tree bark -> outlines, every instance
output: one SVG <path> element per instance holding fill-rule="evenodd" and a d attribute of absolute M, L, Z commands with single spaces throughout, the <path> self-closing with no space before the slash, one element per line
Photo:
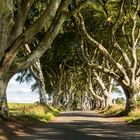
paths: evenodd
<path fill-rule="evenodd" d="M 8 79 L 3 79 L 1 75 L 0 77 L 0 117 L 5 118 L 3 119 L 8 119 L 9 117 L 9 110 L 7 102 L 6 89 L 7 89 L 8 81 L 11 79 L 6 78 Z"/>
<path fill-rule="evenodd" d="M 30 67 L 30 71 L 35 80 L 36 80 L 38 84 L 39 94 L 40 104 L 47 104 L 47 100 L 46 95 L 47 93 L 46 92 L 44 78 L 41 67 L 40 63 L 39 59 L 38 61 L 35 62 L 37 63 L 33 63 L 35 64 Z"/>
<path fill-rule="evenodd" d="M 104 99 L 103 104 L 103 108 L 107 108 L 111 106 L 112 104 L 111 91 L 110 91 L 112 88 L 111 89 L 112 85 L 112 80 L 108 81 L 109 85 L 108 89 L 106 84 L 105 86 L 105 81 L 103 81 L 103 80 L 96 71 L 93 72 L 95 76 L 95 79 L 99 85 L 102 91 L 102 92 Z"/>
<path fill-rule="evenodd" d="M 122 87 L 124 92 L 126 96 L 126 100 L 125 113 L 126 115 L 130 114 L 128 113 L 132 111 L 137 107 L 137 101 L 135 97 L 136 94 L 137 96 L 137 94 L 134 89 L 135 88 L 134 86 L 131 90 L 129 86 L 128 87 L 124 85 Z"/>
<path fill-rule="evenodd" d="M 37 60 L 29 69 L 29 70 L 33 77 L 36 81 L 38 84 L 39 94 L 40 104 L 47 104 L 47 100 L 46 95 L 47 93 L 45 87 L 45 82 L 41 66 L 40 61 L 41 60 Z M 27 43 L 25 46 L 24 54 L 27 55 L 32 52 L 31 51 L 31 50 L 29 46 L 28 45 Z"/>
<path fill-rule="evenodd" d="M 8 84 L 10 78 L 3 79 L 4 75 L 7 75 L 11 73 L 14 74 L 29 67 L 44 54 L 51 45 L 53 41 L 59 32 L 61 27 L 65 20 L 80 10 L 84 4 L 82 4 L 76 7 L 73 11 L 69 12 L 67 9 L 68 3 L 69 5 L 69 0 L 56 0 L 50 1 L 50 3 L 46 8 L 46 9 L 36 21 L 28 28 L 24 28 L 25 23 L 28 13 L 31 9 L 33 3 L 34 5 L 34 1 L 30 0 L 25 3 L 24 2 L 26 8 L 23 7 L 22 8 L 23 13 L 22 14 L 19 8 L 23 5 L 19 5 L 20 2 L 18 0 L 17 10 L 19 15 L 16 14 L 16 11 L 14 14 L 14 4 L 13 0 L 0 0 L 0 54 L 0 103 L 1 113 L 6 115 L 7 117 L 8 108 L 7 106 L 7 111 L 5 110 L 3 106 L 4 102 L 6 103 L 6 94 L 7 82 Z M 21 57 L 17 57 L 17 55 L 23 46 L 28 42 L 32 42 L 35 36 L 46 24 L 47 23 L 51 23 L 43 38 L 29 55 L 24 57 L 22 60 Z M 3 101 L 3 98 L 5 98 L 5 101 Z M 28 6 L 26 7 L 26 3 Z M 22 19 L 22 21 L 19 20 Z M 84 2 L 85 3 L 88 1 Z M 16 25 L 19 24 L 18 26 Z"/>
<path fill-rule="evenodd" d="M 53 100 L 53 104 L 51 104 L 55 107 L 60 107 L 61 103 L 60 105 L 60 102 L 62 91 L 55 90 L 57 91 L 54 93 Z"/>

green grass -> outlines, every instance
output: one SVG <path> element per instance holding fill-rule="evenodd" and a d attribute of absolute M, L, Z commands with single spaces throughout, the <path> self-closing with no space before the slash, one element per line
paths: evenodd
<path fill-rule="evenodd" d="M 113 106 L 109 108 L 109 109 L 102 112 L 105 116 L 121 116 L 121 113 L 123 116 L 124 106 L 125 105 L 113 105 Z"/>
<path fill-rule="evenodd" d="M 35 120 L 45 121 L 49 121 L 55 118 L 55 115 L 56 117 L 59 113 L 59 110 L 51 107 L 46 106 L 48 105 L 44 105 L 28 104 L 15 104 L 11 103 L 13 104 L 10 103 L 9 105 L 10 113 L 13 118 L 22 120 L 26 119 Z"/>
<path fill-rule="evenodd" d="M 125 116 L 124 107 L 125 109 L 124 105 L 115 105 L 113 106 L 107 110 L 100 112 L 106 116 L 110 117 L 114 116 L 118 116 L 119 117 L 124 116 L 125 120 L 127 124 L 140 125 L 140 108 L 137 108 L 129 113 L 128 116 Z"/>
<path fill-rule="evenodd" d="M 137 108 L 135 109 L 129 113 L 129 115 L 125 118 L 127 119 L 125 119 L 128 124 L 140 125 L 140 108 Z"/>

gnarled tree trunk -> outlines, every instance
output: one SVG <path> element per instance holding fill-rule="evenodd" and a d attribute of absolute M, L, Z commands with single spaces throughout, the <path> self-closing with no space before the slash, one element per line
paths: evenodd
<path fill-rule="evenodd" d="M 44 78 L 41 67 L 40 62 L 39 60 L 37 61 L 30 67 L 30 71 L 32 75 L 37 82 L 38 84 L 39 94 L 40 104 L 47 104 L 47 100 L 46 95 L 47 93 L 46 92 Z"/>
<path fill-rule="evenodd" d="M 136 95 L 139 93 L 136 86 L 134 86 L 134 84 L 132 89 L 131 86 L 128 86 L 122 85 L 122 87 L 126 97 L 126 101 L 125 112 L 126 115 L 137 107 L 137 102 Z"/>
<path fill-rule="evenodd" d="M 10 79 L 11 78 L 2 78 L 2 76 L 0 76 L 0 117 L 7 119 L 9 118 L 9 110 L 7 102 L 7 98 L 6 91 L 8 83 Z"/>

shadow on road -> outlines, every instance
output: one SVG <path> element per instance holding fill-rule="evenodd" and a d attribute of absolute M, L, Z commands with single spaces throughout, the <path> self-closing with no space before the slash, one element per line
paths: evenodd
<path fill-rule="evenodd" d="M 61 116 L 68 117 L 72 116 L 73 117 L 103 117 L 104 119 L 104 116 L 100 114 L 96 114 L 86 113 L 83 111 L 75 111 L 71 112 L 67 112 L 61 113 Z"/>
<path fill-rule="evenodd" d="M 98 121 L 98 119 L 96 118 L 102 119 L 96 115 L 86 114 L 85 115 L 75 112 L 77 113 L 64 113 L 59 117 L 61 121 L 56 121 L 49 123 L 45 123 L 36 121 L 32 122 L 27 121 L 25 122 L 17 121 L 8 123 L 4 122 L 0 124 L 0 135 L 5 134 L 7 138 L 7 140 L 127 140 L 139 140 L 140 138 L 139 127 L 138 130 L 135 127 L 134 129 L 124 125 L 109 123 Z M 67 122 L 61 120 L 61 116 L 63 120 L 64 119 L 67 119 L 68 117 L 72 118 L 70 117 L 76 118 L 71 121 Z M 88 120 L 91 115 L 93 118 L 93 120 Z M 87 120 L 83 119 L 82 121 L 82 118 L 84 118 L 87 117 Z M 0 140 L 4 140 L 1 138 L 0 136 Z"/>
<path fill-rule="evenodd" d="M 24 128 L 23 127 L 19 129 L 18 127 L 15 129 L 13 129 L 5 125 L 1 127 L 5 133 L 7 139 L 10 140 L 95 140 L 114 140 L 114 138 L 112 137 L 106 137 L 106 139 L 103 135 L 99 136 L 96 136 L 97 134 L 88 135 L 83 132 L 78 131 L 77 129 L 78 128 L 73 126 L 78 125 L 80 128 L 84 126 L 87 129 L 91 127 L 92 127 L 87 124 L 79 122 L 80 123 L 76 122 L 78 123 L 66 123 L 68 124 L 60 123 L 52 123 L 46 124 L 42 123 L 41 122 L 39 126 L 35 126 L 35 123 L 32 129 L 32 126 L 29 126 L 29 125 Z M 119 140 L 118 138 L 115 140 Z M 22 129 L 22 133 L 21 131 Z M 15 132 L 16 130 L 16 134 Z"/>

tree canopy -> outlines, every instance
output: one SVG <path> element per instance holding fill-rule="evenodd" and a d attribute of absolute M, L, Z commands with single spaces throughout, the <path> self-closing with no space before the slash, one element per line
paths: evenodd
<path fill-rule="evenodd" d="M 94 107 L 99 107 L 106 108 L 112 105 L 111 93 L 113 92 L 114 81 L 120 85 L 124 91 L 126 98 L 126 106 L 125 110 L 126 114 L 136 107 L 137 96 L 140 92 L 140 59 L 139 55 L 140 27 L 140 2 L 137 0 L 130 1 L 122 0 L 96 0 L 92 1 L 74 0 L 12 0 L 7 0 L 3 1 L 0 1 L 0 53 L 0 106 L 1 114 L 8 115 L 7 106 L 6 92 L 7 84 L 13 75 L 26 69 L 28 69 L 38 82 L 40 89 L 46 93 L 53 95 L 53 106 L 62 106 L 66 108 L 84 108 L 90 109 Z"/>

